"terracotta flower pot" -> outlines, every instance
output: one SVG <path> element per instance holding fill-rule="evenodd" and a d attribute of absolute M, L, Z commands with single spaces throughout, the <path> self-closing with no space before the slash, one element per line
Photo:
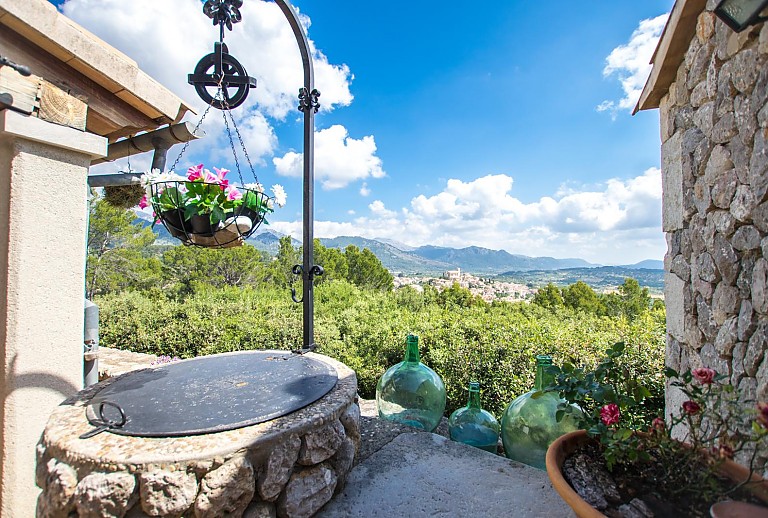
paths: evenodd
<path fill-rule="evenodd" d="M 606 516 L 586 502 L 570 485 L 565 479 L 562 472 L 563 463 L 571 454 L 589 440 L 585 430 L 578 430 L 566 434 L 555 440 L 548 448 L 545 460 L 546 469 L 553 486 L 560 496 L 571 508 L 579 518 L 599 518 Z"/>
<path fill-rule="evenodd" d="M 546 470 L 555 490 L 572 509 L 579 518 L 599 518 L 606 516 L 586 502 L 570 485 L 563 476 L 562 469 L 564 461 L 590 439 L 587 435 L 585 430 L 579 430 L 564 435 L 556 440 L 549 446 L 546 456 Z M 726 460 L 720 468 L 720 472 L 731 480 L 740 482 L 746 480 L 749 474 L 748 469 L 732 461 Z M 759 484 L 750 485 L 749 489 L 753 495 L 768 504 L 768 482 L 753 473 L 751 480 Z"/>

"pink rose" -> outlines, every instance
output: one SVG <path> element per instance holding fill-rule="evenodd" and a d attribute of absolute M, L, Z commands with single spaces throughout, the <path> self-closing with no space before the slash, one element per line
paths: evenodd
<path fill-rule="evenodd" d="M 757 404 L 757 408 L 758 412 L 757 420 L 764 428 L 768 429 L 768 403 L 762 402 Z"/>
<path fill-rule="evenodd" d="M 619 406 L 614 403 L 612 403 L 602 407 L 600 411 L 601 420 L 606 426 L 610 426 L 619 422 L 620 414 Z"/>
<path fill-rule="evenodd" d="M 692 371 L 692 374 L 695 379 L 702 384 L 711 384 L 716 374 L 714 370 L 707 368 L 697 368 Z"/>
<path fill-rule="evenodd" d="M 688 400 L 690 401 L 685 401 L 682 405 L 683 410 L 688 414 L 691 415 L 697 414 L 702 408 L 696 402 Z"/>
<path fill-rule="evenodd" d="M 653 419 L 652 424 L 652 430 L 659 431 L 664 431 L 666 427 L 666 422 L 662 419 L 657 417 Z"/>

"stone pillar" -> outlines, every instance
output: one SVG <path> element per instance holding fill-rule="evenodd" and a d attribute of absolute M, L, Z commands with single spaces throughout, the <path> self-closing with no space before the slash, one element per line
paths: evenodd
<path fill-rule="evenodd" d="M 34 516 L 38 490 L 35 486 L 36 446 L 50 414 L 64 399 L 83 388 L 83 317 L 87 219 L 87 173 L 92 158 L 106 155 L 107 140 L 102 137 L 6 110 L 0 112 L 0 292 L 0 358 L 3 364 L 0 370 L 0 453 L 0 515 L 11 518 Z"/>

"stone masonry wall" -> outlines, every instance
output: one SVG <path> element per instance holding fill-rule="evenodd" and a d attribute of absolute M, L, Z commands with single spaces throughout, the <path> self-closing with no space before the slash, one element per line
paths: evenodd
<path fill-rule="evenodd" d="M 360 447 L 360 411 L 357 401 L 357 380 L 353 371 L 341 363 L 311 352 L 311 357 L 334 366 L 339 380 L 330 392 L 315 402 L 291 413 L 262 423 L 220 432 L 179 437 L 135 437 L 106 432 L 82 440 L 81 434 L 95 429 L 86 417 L 86 410 L 97 393 L 122 378 L 132 376 L 131 371 L 88 387 L 68 399 L 54 410 L 37 447 L 36 484 L 42 489 L 35 513 L 23 515 L 41 518 L 141 518 L 154 517 L 309 518 L 342 490 Z M 118 357 L 121 364 L 140 362 L 141 358 L 127 354 L 117 355 L 101 349 L 106 364 Z M 224 355 L 250 354 L 244 351 Z"/>
<path fill-rule="evenodd" d="M 742 399 L 768 401 L 768 24 L 760 24 L 739 34 L 735 33 L 710 12 L 718 2 L 710 0 L 698 19 L 696 33 L 678 70 L 676 78 L 660 105 L 664 204 L 663 225 L 667 241 L 665 292 L 667 311 L 667 365 L 679 370 L 706 366 L 728 375 Z M 681 393 L 667 390 L 667 413 L 681 407 Z"/>

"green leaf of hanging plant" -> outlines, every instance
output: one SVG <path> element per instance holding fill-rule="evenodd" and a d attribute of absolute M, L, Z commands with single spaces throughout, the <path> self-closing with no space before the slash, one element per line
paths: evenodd
<path fill-rule="evenodd" d="M 198 213 L 198 209 L 196 205 L 192 204 L 188 204 L 184 209 L 184 218 L 185 220 L 189 220 L 190 218 Z"/>
<path fill-rule="evenodd" d="M 211 224 L 216 224 L 224 220 L 225 216 L 223 211 L 219 206 L 214 206 L 211 213 L 210 218 Z"/>

